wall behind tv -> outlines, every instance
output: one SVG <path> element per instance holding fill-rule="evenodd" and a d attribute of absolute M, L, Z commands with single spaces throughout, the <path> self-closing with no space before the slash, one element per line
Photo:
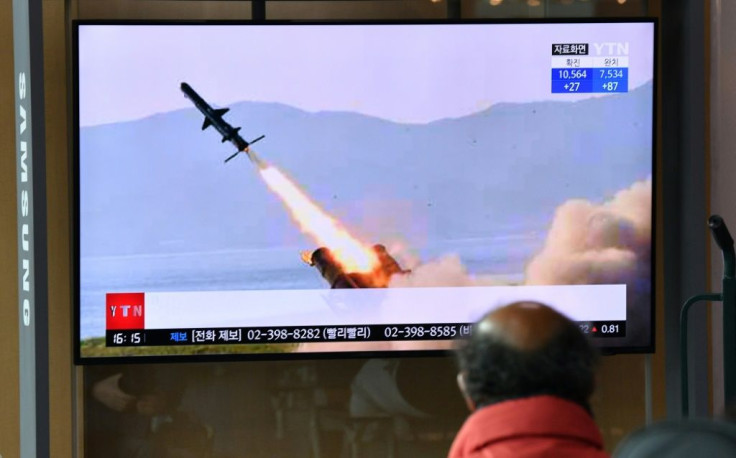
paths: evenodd
<path fill-rule="evenodd" d="M 16 121 L 13 108 L 15 104 L 13 65 L 13 47 L 12 10 L 9 3 L 0 6 L 0 58 L 4 64 L 0 68 L 0 124 L 2 128 L 0 138 L 0 179 L 0 247 L 0 259 L 4 260 L 0 265 L 0 331 L 0 365 L 3 369 L 0 381 L 0 453 L 6 456 L 19 456 L 19 426 L 18 422 L 19 404 L 18 342 L 17 249 L 16 208 L 16 171 L 15 138 L 14 134 Z"/>

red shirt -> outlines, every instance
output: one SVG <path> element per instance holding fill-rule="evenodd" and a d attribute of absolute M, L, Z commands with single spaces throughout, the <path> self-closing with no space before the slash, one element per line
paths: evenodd
<path fill-rule="evenodd" d="M 590 414 L 578 404 L 559 398 L 545 395 L 501 402 L 476 410 L 466 421 L 453 442 L 448 458 L 493 458 L 566 457 L 606 458 L 610 456 L 604 451 L 600 433 Z"/>

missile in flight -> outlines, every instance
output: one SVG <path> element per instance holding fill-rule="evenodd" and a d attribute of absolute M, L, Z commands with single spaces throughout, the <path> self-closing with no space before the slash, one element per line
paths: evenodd
<path fill-rule="evenodd" d="M 196 107 L 205 117 L 202 129 L 203 130 L 212 125 L 223 137 L 221 142 L 229 141 L 236 147 L 237 151 L 225 160 L 225 164 L 242 152 L 245 152 L 252 161 L 255 159 L 251 156 L 250 145 L 264 138 L 264 134 L 249 142 L 242 138 L 239 133 L 242 127 L 232 127 L 229 123 L 224 120 L 223 115 L 229 111 L 229 108 L 214 109 L 190 86 L 186 82 L 182 82 L 180 87 L 185 96 L 191 100 Z"/>

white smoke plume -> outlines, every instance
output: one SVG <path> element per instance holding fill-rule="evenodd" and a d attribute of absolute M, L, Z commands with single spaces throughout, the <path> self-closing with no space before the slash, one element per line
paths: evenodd
<path fill-rule="evenodd" d="M 525 270 L 524 283 L 531 285 L 600 284 L 614 284 L 627 283 L 631 288 L 640 279 L 647 279 L 650 265 L 652 182 L 649 178 L 618 192 L 610 201 L 600 204 L 581 199 L 569 200 L 558 207 L 542 250 L 530 260 Z M 515 283 L 502 276 L 469 274 L 457 255 L 450 254 L 429 262 L 412 264 L 410 275 L 393 275 L 389 287 L 435 287 L 507 285 Z"/>
<path fill-rule="evenodd" d="M 453 253 L 428 262 L 411 267 L 411 273 L 402 275 L 395 275 L 390 279 L 389 287 L 394 288 L 419 287 L 444 287 L 467 286 L 486 286 L 509 285 L 509 281 L 500 276 L 486 275 L 470 275 L 458 256 Z"/>
<path fill-rule="evenodd" d="M 529 263 L 526 270 L 526 283 L 533 285 L 576 284 L 603 284 L 626 283 L 633 287 L 638 279 L 645 278 L 650 268 L 652 182 L 650 178 L 617 193 L 611 201 L 598 205 L 585 200 L 571 200 L 560 206 L 557 210 L 543 249 Z"/>
<path fill-rule="evenodd" d="M 443 287 L 466 286 L 472 286 L 473 282 L 466 269 L 462 264 L 460 258 L 456 255 L 448 255 L 428 263 L 412 266 L 412 270 L 410 274 L 406 275 L 394 275 L 390 282 L 390 287 Z"/>
<path fill-rule="evenodd" d="M 599 205 L 583 200 L 571 200 L 560 206 L 557 210 L 543 249 L 528 264 L 525 272 L 526 284 L 534 285 L 589 284 L 627 284 L 627 344 L 637 346 L 646 346 L 651 324 L 651 241 L 652 179 L 648 178 L 620 191 L 608 202 Z M 621 339 L 611 339 L 609 344 L 614 345 Z"/>

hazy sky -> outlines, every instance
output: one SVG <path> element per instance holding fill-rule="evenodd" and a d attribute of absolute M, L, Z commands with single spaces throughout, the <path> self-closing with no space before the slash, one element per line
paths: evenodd
<path fill-rule="evenodd" d="M 551 43 L 630 42 L 629 89 L 634 88 L 652 79 L 653 57 L 652 24 L 598 24 L 454 25 L 392 26 L 292 26 L 176 26 L 80 25 L 79 42 L 80 125 L 86 126 L 136 119 L 162 112 L 193 107 L 180 91 L 179 84 L 185 80 L 209 102 L 217 107 L 241 101 L 279 102 L 313 112 L 325 110 L 352 111 L 400 122 L 420 123 L 477 112 L 499 102 L 523 102 L 545 100 L 572 100 L 590 96 L 550 94 Z"/>

